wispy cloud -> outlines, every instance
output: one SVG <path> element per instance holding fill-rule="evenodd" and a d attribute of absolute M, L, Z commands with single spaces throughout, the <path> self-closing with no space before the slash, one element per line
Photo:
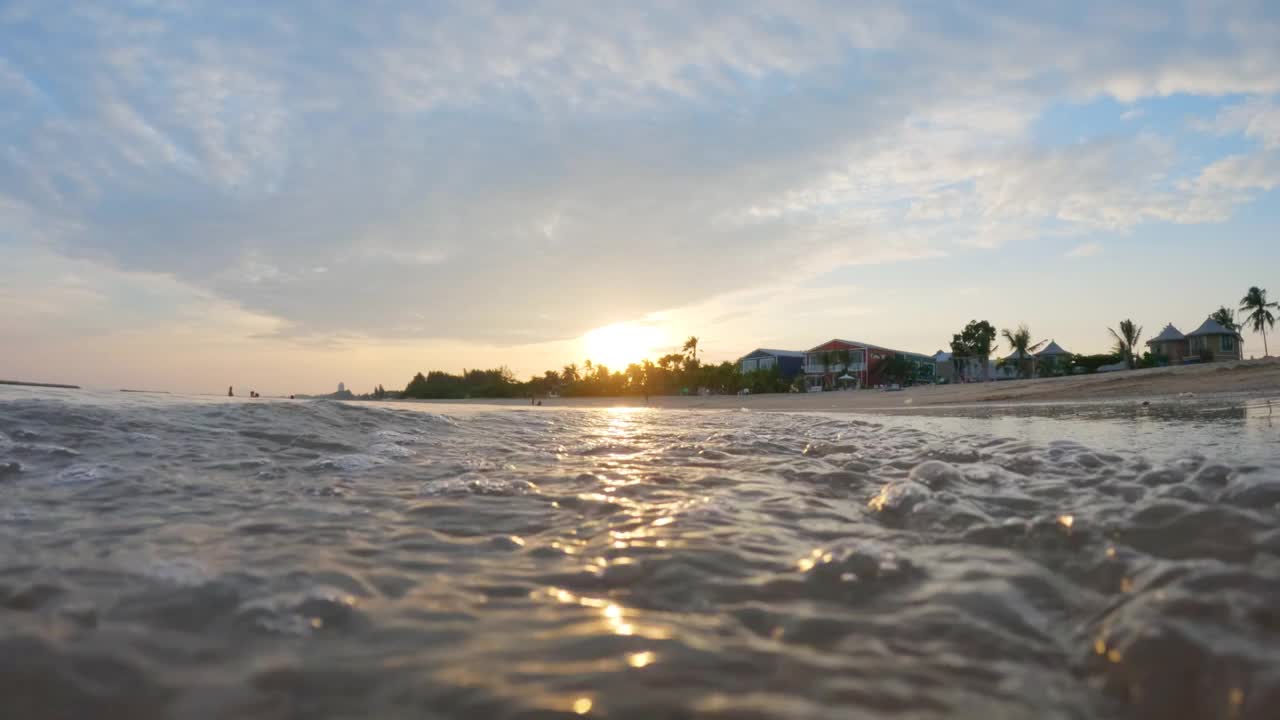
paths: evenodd
<path fill-rule="evenodd" d="M 958 5 L 922 12 L 910 5 L 808 1 L 738 5 L 455 2 L 345 6 L 340 13 L 232 1 L 79 6 L 73 13 L 39 3 L 7 11 L 0 32 L 0 90 L 11 100 L 0 109 L 0 193 L 23 207 L 23 226 L 67 256 L 165 278 L 274 322 L 267 335 L 453 338 L 494 345 L 563 340 L 594 327 L 859 264 L 907 262 L 1012 243 L 1099 233 L 1132 233 L 1149 222 L 1216 223 L 1276 184 L 1277 9 L 1260 3 L 1169 15 L 1161 4 L 1090 4 L 1065 22 L 1050 4 L 1020 3 L 1001 11 Z M 1207 128 L 1255 139 L 1258 149 L 1225 159 L 1136 127 L 1070 144 L 1036 131 L 1046 111 L 1108 97 L 1127 103 L 1176 93 L 1251 96 L 1220 112 Z"/>
<path fill-rule="evenodd" d="M 1082 258 L 1094 256 L 1102 251 L 1102 245 L 1094 242 L 1090 242 L 1077 245 L 1063 255 L 1068 258 Z"/>

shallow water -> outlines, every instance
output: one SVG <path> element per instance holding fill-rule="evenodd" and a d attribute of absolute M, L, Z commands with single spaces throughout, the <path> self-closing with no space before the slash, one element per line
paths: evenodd
<path fill-rule="evenodd" d="M 1274 718 L 1280 695 L 1280 434 L 1264 404 L 960 409 L 931 414 L 860 416 L 253 401 L 0 387 L 0 718 L 743 718 Z"/>

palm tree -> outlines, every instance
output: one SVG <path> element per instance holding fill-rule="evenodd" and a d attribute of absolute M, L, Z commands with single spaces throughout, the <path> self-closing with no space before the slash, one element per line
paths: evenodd
<path fill-rule="evenodd" d="M 821 352 L 821 359 L 823 370 L 823 388 L 826 389 L 826 384 L 827 378 L 826 376 L 830 374 L 830 369 L 834 363 L 834 353 L 829 350 Z"/>
<path fill-rule="evenodd" d="M 831 353 L 832 357 L 832 364 L 841 366 L 844 375 L 849 375 L 850 351 L 847 349 L 839 349 Z"/>
<path fill-rule="evenodd" d="M 1253 286 L 1240 301 L 1240 312 L 1245 313 L 1246 324 L 1256 332 L 1261 332 L 1264 343 L 1264 357 L 1269 357 L 1269 351 L 1266 338 L 1266 331 L 1268 327 L 1274 327 L 1275 318 L 1270 309 L 1275 308 L 1280 309 L 1280 304 L 1267 301 L 1265 289 Z"/>
<path fill-rule="evenodd" d="M 1033 367 L 1031 363 L 1031 354 L 1044 345 L 1045 341 L 1032 344 L 1031 337 L 1028 327 L 1021 323 L 1015 332 L 1005 328 L 1001 333 L 1019 359 L 1018 367 L 1020 377 L 1026 372 L 1026 376 L 1030 377 Z"/>
<path fill-rule="evenodd" d="M 578 367 L 577 365 L 572 363 L 565 366 L 562 371 L 561 376 L 565 383 L 573 383 L 578 381 L 580 377 Z"/>
<path fill-rule="evenodd" d="M 1210 315 L 1211 319 L 1220 324 L 1229 330 L 1239 331 L 1242 327 L 1235 322 L 1234 311 L 1222 305 L 1220 308 Z"/>
<path fill-rule="evenodd" d="M 1131 370 L 1136 367 L 1135 349 L 1138 343 L 1143 330 L 1141 326 L 1136 326 L 1131 319 L 1124 319 L 1119 324 L 1119 332 L 1114 329 L 1108 328 L 1116 342 L 1115 349 Z"/>
<path fill-rule="evenodd" d="M 692 360 L 696 360 L 697 356 L 699 339 L 695 336 L 690 336 L 685 342 L 683 346 L 683 350 Z"/>

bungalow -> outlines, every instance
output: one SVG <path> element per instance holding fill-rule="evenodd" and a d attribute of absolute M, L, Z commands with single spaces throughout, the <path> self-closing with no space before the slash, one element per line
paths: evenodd
<path fill-rule="evenodd" d="M 1016 350 L 997 363 L 997 371 L 995 376 L 998 381 L 1023 377 L 1024 370 L 1027 375 L 1032 375 L 1034 367 L 1034 356 L 1030 354 L 1024 354 Z"/>
<path fill-rule="evenodd" d="M 738 368 L 741 375 L 760 370 L 770 370 L 776 367 L 783 378 L 793 378 L 803 370 L 805 352 L 761 348 L 755 350 L 739 359 Z"/>
<path fill-rule="evenodd" d="M 1187 335 L 1188 346 L 1187 353 L 1191 358 L 1199 357 L 1201 361 L 1210 362 L 1217 360 L 1242 360 L 1241 335 L 1233 329 L 1228 329 L 1211 318 L 1207 318 L 1201 326 Z"/>
<path fill-rule="evenodd" d="M 917 381 L 932 381 L 934 365 L 932 356 L 895 350 L 869 343 L 837 339 L 833 339 L 805 352 L 804 367 L 806 385 L 810 391 L 836 388 L 844 375 L 852 378 L 857 387 L 869 387 L 885 382 L 883 363 L 894 356 L 905 359 L 915 364 Z"/>
<path fill-rule="evenodd" d="M 1067 374 L 1073 354 L 1059 346 L 1054 340 L 1050 340 L 1047 346 L 1034 354 L 1037 376 L 1049 376 Z"/>
<path fill-rule="evenodd" d="M 1174 326 L 1170 322 L 1160 334 L 1146 342 L 1152 356 L 1163 359 L 1162 364 L 1180 364 L 1188 353 L 1188 344 L 1187 337 Z"/>

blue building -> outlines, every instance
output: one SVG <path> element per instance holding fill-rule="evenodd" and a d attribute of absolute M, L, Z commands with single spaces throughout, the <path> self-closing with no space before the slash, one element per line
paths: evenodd
<path fill-rule="evenodd" d="M 777 366 L 782 378 L 791 378 L 802 372 L 805 354 L 804 352 L 760 348 L 755 350 L 739 359 L 738 364 L 739 373 L 745 374 L 758 370 L 768 370 Z"/>

